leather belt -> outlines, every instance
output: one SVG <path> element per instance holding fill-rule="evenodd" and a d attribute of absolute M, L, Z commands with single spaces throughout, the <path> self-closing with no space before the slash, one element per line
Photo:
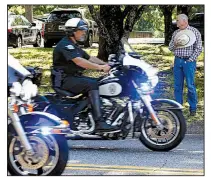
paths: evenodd
<path fill-rule="evenodd" d="M 175 56 L 176 58 L 185 59 L 183 60 L 187 60 L 191 57 L 184 57 Z"/>

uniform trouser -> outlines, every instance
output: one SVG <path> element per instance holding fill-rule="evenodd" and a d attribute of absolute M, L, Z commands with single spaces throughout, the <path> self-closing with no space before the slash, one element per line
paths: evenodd
<path fill-rule="evenodd" d="M 62 88 L 65 90 L 72 92 L 70 93 L 79 94 L 85 94 L 92 90 L 97 90 L 99 89 L 98 84 L 96 79 L 88 77 L 82 76 L 69 76 L 65 78 L 63 82 Z"/>
<path fill-rule="evenodd" d="M 98 88 L 99 88 L 98 85 L 97 80 L 89 77 L 83 77 L 85 76 L 79 77 L 77 77 L 69 76 L 64 79 L 62 87 L 63 89 L 75 94 L 79 94 L 83 93 L 84 94 L 88 94 L 89 100 L 92 107 L 93 114 L 94 118 L 96 121 L 103 120 L 100 105 L 100 100 Z"/>
<path fill-rule="evenodd" d="M 183 92 L 184 82 L 184 78 L 186 78 L 186 82 L 188 90 L 187 99 L 190 106 L 190 111 L 195 111 L 197 108 L 197 95 L 196 88 L 194 83 L 195 79 L 196 63 L 196 61 L 190 62 L 189 62 L 186 60 L 181 58 L 175 57 L 174 66 L 174 93 L 176 101 L 180 103 L 181 104 L 183 104 Z"/>

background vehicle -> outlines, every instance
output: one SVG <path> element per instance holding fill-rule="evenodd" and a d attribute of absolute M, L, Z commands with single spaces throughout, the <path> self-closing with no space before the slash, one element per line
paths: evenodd
<path fill-rule="evenodd" d="M 39 28 L 42 33 L 42 29 L 44 25 L 44 24 L 46 21 L 49 15 L 50 14 L 42 14 L 44 15 L 34 16 L 33 17 L 33 23 L 36 23 L 36 28 L 37 26 L 38 30 Z"/>
<path fill-rule="evenodd" d="M 40 47 L 41 43 L 41 34 L 39 29 L 37 28 L 35 23 L 30 23 L 24 16 L 20 15 L 9 15 L 8 18 L 8 46 L 18 47 L 22 47 L 24 45 L 32 45 L 35 47 Z"/>
<path fill-rule="evenodd" d="M 190 26 L 192 26 L 198 29 L 201 34 L 203 42 L 204 40 L 204 13 L 197 13 L 195 14 L 191 17 L 189 22 Z"/>
<path fill-rule="evenodd" d="M 157 70 L 147 63 L 140 59 L 140 55 L 131 50 L 129 43 L 125 44 L 125 49 L 130 49 L 126 53 L 119 56 L 112 54 L 109 57 L 109 63 L 112 67 L 107 76 L 104 76 L 98 79 L 99 89 L 99 93 L 101 97 L 103 116 L 108 124 L 119 127 L 120 131 L 108 132 L 110 133 L 95 131 L 95 122 L 92 115 L 92 109 L 90 106 L 89 100 L 86 95 L 75 96 L 74 94 L 57 87 L 53 87 L 56 93 L 48 93 L 43 96 L 37 96 L 35 102 L 37 105 L 36 110 L 51 113 L 69 121 L 73 139 L 113 139 L 111 140 L 125 139 L 130 132 L 133 138 L 138 138 L 148 148 L 155 151 L 168 151 L 174 148 L 181 143 L 185 135 L 186 129 L 186 122 L 182 110 L 183 107 L 175 101 L 168 99 L 152 99 L 151 94 L 158 81 Z"/>
<path fill-rule="evenodd" d="M 8 10 L 8 17 L 11 15 L 17 15 L 13 12 L 9 12 Z"/>
<path fill-rule="evenodd" d="M 42 30 L 42 35 L 44 39 L 44 47 L 51 47 L 58 42 L 65 36 L 64 27 L 65 24 L 68 19 L 75 18 L 81 18 L 87 22 L 88 23 L 89 31 L 87 32 L 86 39 L 84 43 L 80 43 L 86 47 L 90 47 L 92 44 L 92 43 L 97 41 L 98 40 L 97 27 L 95 22 L 91 20 L 88 19 L 87 14 L 88 13 L 86 9 L 82 8 L 77 8 L 79 9 L 56 9 L 52 11 L 46 20 Z"/>
<path fill-rule="evenodd" d="M 47 19 L 49 15 L 49 13 L 46 13 L 46 14 L 35 16 L 33 18 L 40 21 L 45 22 Z"/>
<path fill-rule="evenodd" d="M 197 29 L 198 29 L 201 34 L 202 39 L 204 42 L 204 13 L 196 13 L 192 15 L 189 20 L 189 25 L 196 28 Z M 173 29 L 176 30 L 178 29 L 176 23 L 176 21 L 173 21 Z"/>

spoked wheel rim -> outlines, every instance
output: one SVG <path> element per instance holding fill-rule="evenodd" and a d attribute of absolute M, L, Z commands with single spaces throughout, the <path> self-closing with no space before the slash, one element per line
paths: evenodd
<path fill-rule="evenodd" d="M 92 40 L 92 35 L 90 33 L 89 40 L 89 46 L 92 47 L 93 39 Z"/>
<path fill-rule="evenodd" d="M 41 36 L 39 35 L 37 35 L 37 45 L 40 46 L 41 46 Z"/>
<path fill-rule="evenodd" d="M 169 144 L 174 141 L 177 137 L 180 131 L 180 123 L 178 118 L 172 111 L 166 110 L 159 110 L 161 111 L 157 111 L 157 115 L 159 119 L 160 119 L 164 126 L 164 130 L 160 130 L 155 127 L 155 123 L 150 119 L 146 119 L 143 123 L 141 127 L 142 133 L 148 142 L 155 145 L 164 145 Z"/>
<path fill-rule="evenodd" d="M 26 152 L 23 147 L 22 147 L 19 139 L 17 138 L 13 138 L 9 146 L 9 157 L 11 164 L 18 174 L 23 175 L 48 175 L 55 167 L 58 161 L 59 157 L 59 147 L 54 137 L 49 135 L 45 137 L 31 136 L 28 137 L 29 141 L 35 152 L 35 156 L 27 156 Z"/>
<path fill-rule="evenodd" d="M 22 41 L 21 37 L 18 37 L 17 42 L 17 47 L 20 48 L 22 47 Z"/>

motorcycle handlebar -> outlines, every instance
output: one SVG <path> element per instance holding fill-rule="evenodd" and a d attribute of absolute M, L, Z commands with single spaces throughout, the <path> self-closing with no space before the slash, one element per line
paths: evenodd
<path fill-rule="evenodd" d="M 125 56 L 125 54 L 121 54 L 118 56 L 114 54 L 110 55 L 108 60 L 108 64 L 111 68 L 115 67 L 120 66 L 123 64 L 123 59 Z"/>

